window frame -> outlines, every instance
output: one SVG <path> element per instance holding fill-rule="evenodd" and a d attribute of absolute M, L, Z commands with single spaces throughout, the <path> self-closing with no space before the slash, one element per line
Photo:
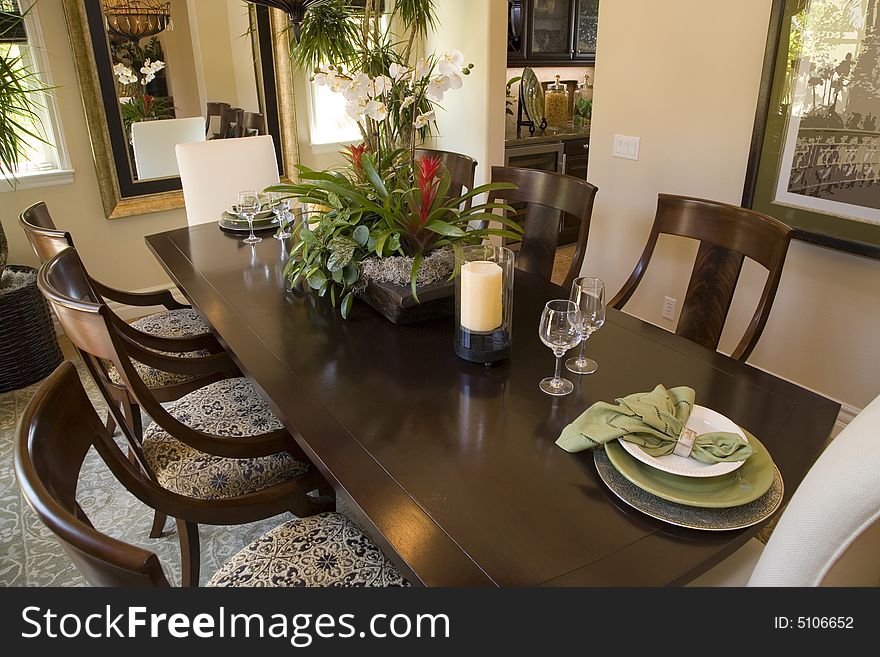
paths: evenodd
<path fill-rule="evenodd" d="M 19 7 L 23 14 L 27 36 L 28 57 L 42 84 L 51 90 L 41 94 L 42 107 L 40 113 L 44 121 L 44 135 L 56 153 L 56 166 L 52 169 L 16 172 L 12 181 L 6 174 L 0 175 L 0 193 L 28 189 L 69 184 L 73 182 L 74 172 L 63 130 L 57 97 L 53 91 L 55 85 L 45 45 L 45 40 L 35 0 L 19 0 Z"/>

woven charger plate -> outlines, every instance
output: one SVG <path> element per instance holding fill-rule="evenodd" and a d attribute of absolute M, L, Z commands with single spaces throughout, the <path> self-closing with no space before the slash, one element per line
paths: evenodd
<path fill-rule="evenodd" d="M 611 463 L 603 449 L 594 449 L 594 460 L 599 476 L 616 496 L 630 506 L 650 516 L 677 526 L 702 530 L 721 531 L 741 529 L 759 523 L 768 518 L 778 509 L 782 502 L 784 490 L 783 482 L 778 469 L 774 464 L 774 479 L 769 490 L 754 501 L 737 506 L 720 508 L 695 507 L 668 501 L 649 493 L 626 479 Z"/>

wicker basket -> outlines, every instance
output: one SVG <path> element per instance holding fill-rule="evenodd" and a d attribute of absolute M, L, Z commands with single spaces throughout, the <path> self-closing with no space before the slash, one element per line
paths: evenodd
<path fill-rule="evenodd" d="M 50 374 L 61 363 L 62 355 L 47 304 L 36 285 L 36 270 L 30 267 L 7 265 L 6 270 L 15 272 L 34 273 L 33 280 L 22 286 L 8 289 L 0 288 L 0 392 L 18 389 L 38 381 Z"/>

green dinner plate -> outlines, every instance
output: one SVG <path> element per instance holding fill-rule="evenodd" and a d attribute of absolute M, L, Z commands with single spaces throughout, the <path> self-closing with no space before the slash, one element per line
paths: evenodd
<path fill-rule="evenodd" d="M 716 477 L 704 478 L 686 477 L 667 473 L 640 462 L 629 455 L 616 440 L 605 445 L 605 451 L 611 463 L 629 481 L 646 491 L 664 499 L 685 505 L 710 508 L 721 508 L 741 505 L 755 500 L 768 491 L 774 480 L 775 467 L 768 451 L 752 434 L 745 432 L 754 452 L 744 465 L 731 473 Z"/>

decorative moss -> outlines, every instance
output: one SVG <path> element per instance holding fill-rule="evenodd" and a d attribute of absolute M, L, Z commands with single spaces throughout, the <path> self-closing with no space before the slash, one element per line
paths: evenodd
<path fill-rule="evenodd" d="M 409 286 L 414 258 L 406 256 L 390 256 L 381 258 L 376 257 L 367 259 L 361 263 L 362 276 L 358 284 L 361 289 L 370 281 L 384 282 L 404 286 Z M 423 286 L 440 282 L 449 278 L 455 268 L 455 255 L 452 249 L 445 248 L 435 250 L 422 260 L 417 279 L 417 286 Z"/>

